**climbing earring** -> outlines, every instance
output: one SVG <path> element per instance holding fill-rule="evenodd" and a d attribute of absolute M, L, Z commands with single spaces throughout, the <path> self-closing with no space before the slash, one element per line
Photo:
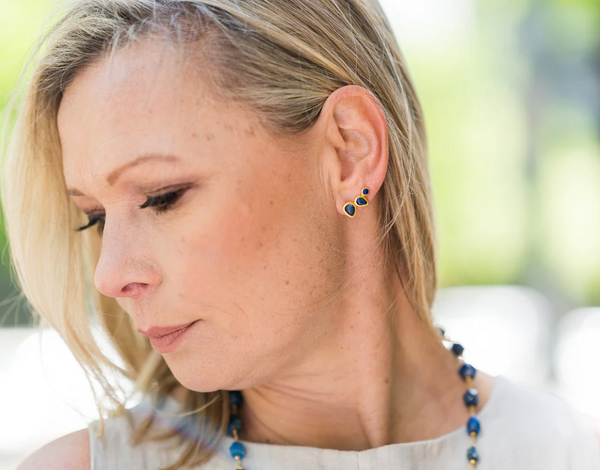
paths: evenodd
<path fill-rule="evenodd" d="M 355 217 L 356 213 L 356 208 L 359 207 L 368 205 L 368 200 L 366 197 L 370 192 L 369 187 L 363 187 L 360 195 L 355 198 L 354 202 L 348 202 L 344 205 L 343 209 L 345 214 L 351 218 Z"/>
<path fill-rule="evenodd" d="M 368 187 L 364 187 L 361 191 L 361 195 L 360 195 L 356 197 L 354 202 L 357 207 L 363 206 L 367 206 L 369 202 L 367 198 L 366 197 L 370 192 L 369 188 Z"/>

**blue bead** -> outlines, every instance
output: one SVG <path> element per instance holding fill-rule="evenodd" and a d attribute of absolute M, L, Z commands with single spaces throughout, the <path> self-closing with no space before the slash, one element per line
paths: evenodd
<path fill-rule="evenodd" d="M 368 195 L 369 194 L 369 190 L 370 189 L 367 188 L 363 189 L 363 193 L 364 195 Z"/>
<path fill-rule="evenodd" d="M 233 438 L 233 430 L 241 431 L 242 427 L 242 421 L 239 415 L 231 414 L 230 417 L 227 431 L 228 435 L 232 436 Z"/>
<path fill-rule="evenodd" d="M 354 206 L 355 205 L 349 204 L 345 206 L 344 209 L 350 216 L 352 216 L 354 215 L 356 211 L 356 207 Z"/>
<path fill-rule="evenodd" d="M 479 434 L 480 430 L 480 422 L 478 418 L 474 416 L 470 417 L 467 423 L 467 432 L 469 436 L 473 432 L 475 432 L 475 434 Z"/>
<path fill-rule="evenodd" d="M 241 391 L 229 391 L 229 395 L 230 405 L 236 404 L 234 405 L 241 406 L 243 402 L 243 395 L 242 397 Z"/>
<path fill-rule="evenodd" d="M 355 202 L 357 205 L 362 206 L 367 204 L 367 202 L 364 198 L 360 197 L 358 197 Z"/>
<path fill-rule="evenodd" d="M 469 461 L 474 460 L 475 462 L 479 461 L 479 457 L 480 458 L 477 450 L 476 447 L 472 446 L 468 449 L 467 453 L 467 457 Z"/>
<path fill-rule="evenodd" d="M 464 347 L 459 343 L 454 343 L 451 348 L 451 349 L 455 356 L 459 356 L 463 353 L 464 349 Z"/>
<path fill-rule="evenodd" d="M 230 449 L 231 456 L 235 458 L 236 456 L 242 458 L 244 458 L 246 452 L 245 448 L 241 442 L 236 441 L 231 444 Z"/>
<path fill-rule="evenodd" d="M 478 402 L 478 393 L 477 389 L 471 388 L 466 391 L 463 397 L 464 402 L 467 407 L 471 405 L 473 405 L 477 406 Z"/>
<path fill-rule="evenodd" d="M 467 376 L 468 377 L 474 378 L 474 377 L 476 373 L 476 369 L 471 365 L 466 363 L 464 364 L 463 364 L 459 370 L 459 374 L 465 381 Z"/>

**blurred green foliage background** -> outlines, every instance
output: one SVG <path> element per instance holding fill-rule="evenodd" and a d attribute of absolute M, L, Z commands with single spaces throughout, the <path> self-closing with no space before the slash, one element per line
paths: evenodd
<path fill-rule="evenodd" d="M 429 139 L 431 176 L 434 188 L 439 237 L 441 286 L 488 284 L 524 284 L 538 289 L 553 301 L 560 312 L 581 305 L 600 305 L 600 2 L 593 0 L 427 0 L 416 2 L 401 0 L 380 0 L 397 34 L 424 108 Z M 46 0 L 4 0 L 0 5 L 0 111 L 4 107 L 29 50 L 44 25 L 45 14 L 53 3 Z M 14 302 L 8 275 L 8 255 L 4 249 L 0 274 L 0 326 L 11 326 L 28 320 Z"/>

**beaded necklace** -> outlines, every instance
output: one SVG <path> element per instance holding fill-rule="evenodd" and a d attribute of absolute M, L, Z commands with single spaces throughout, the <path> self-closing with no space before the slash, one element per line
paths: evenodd
<path fill-rule="evenodd" d="M 241 460 L 245 457 L 246 453 L 245 446 L 239 440 L 238 433 L 242 428 L 242 420 L 238 413 L 239 408 L 243 402 L 243 396 L 240 390 L 229 391 L 230 409 L 230 417 L 227 432 L 228 435 L 234 438 L 234 442 L 230 446 L 230 453 L 237 463 L 237 470 L 244 470 Z M 472 444 L 466 451 L 467 460 L 471 465 L 471 469 L 475 469 L 480 458 L 476 445 L 476 440 L 481 428 L 480 422 L 476 414 L 476 407 L 478 403 L 478 390 L 474 388 L 469 387 L 463 396 L 463 402 L 468 408 L 471 415 L 466 424 L 466 429 L 467 433 L 472 439 Z M 471 365 L 467 363 L 463 363 L 458 370 L 460 377 L 470 386 L 471 382 L 474 378 L 477 370 Z M 464 348 L 460 343 L 454 342 L 449 349 L 456 357 L 461 358 Z M 446 337 L 443 329 L 439 327 L 437 328 L 444 341 L 452 341 Z"/>

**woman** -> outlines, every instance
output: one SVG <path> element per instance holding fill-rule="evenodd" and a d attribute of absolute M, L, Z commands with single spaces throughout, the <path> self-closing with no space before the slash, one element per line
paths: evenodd
<path fill-rule="evenodd" d="M 122 469 L 193 468 L 302 469 L 600 469 L 600 453 L 591 431 L 560 398 L 476 370 L 462 359 L 462 346 L 445 344 L 429 313 L 437 290 L 435 236 L 423 114 L 388 20 L 374 0 L 83 0 L 68 5 L 37 47 L 40 52 L 10 142 L 2 195 L 15 270 L 30 304 L 61 334 L 92 380 L 98 380 L 116 407 L 109 416 L 47 445 L 28 458 L 19 468 Z M 144 397 L 139 404 L 128 409 L 104 377 L 107 366 L 121 371 Z M 123 360 L 119 366 L 104 356 L 91 333 L 97 318 Z"/>

